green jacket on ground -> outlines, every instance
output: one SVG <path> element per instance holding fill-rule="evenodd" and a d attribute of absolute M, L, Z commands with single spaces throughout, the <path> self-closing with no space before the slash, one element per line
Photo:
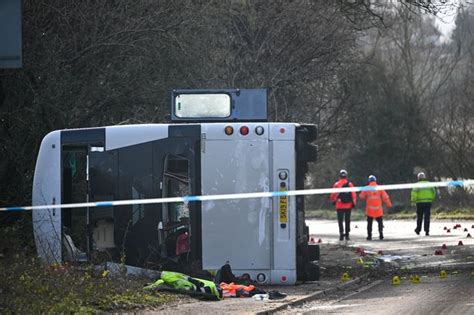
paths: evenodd
<path fill-rule="evenodd" d="M 413 188 L 411 192 L 411 202 L 412 204 L 419 203 L 432 203 L 434 200 L 436 196 L 436 191 L 434 187 L 427 187 L 425 188 Z M 421 180 L 417 183 L 427 183 L 430 181 L 425 180 Z"/>

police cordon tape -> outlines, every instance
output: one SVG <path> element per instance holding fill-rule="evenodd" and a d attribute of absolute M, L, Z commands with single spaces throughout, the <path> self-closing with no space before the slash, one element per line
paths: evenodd
<path fill-rule="evenodd" d="M 397 184 L 370 186 L 347 187 L 339 188 L 327 188 L 285 191 L 265 192 L 226 194 L 191 196 L 161 198 L 141 199 L 110 201 L 91 202 L 67 204 L 55 204 L 19 207 L 16 206 L 0 208 L 0 211 L 24 211 L 35 210 L 58 209 L 79 208 L 102 207 L 118 206 L 142 204 L 184 203 L 200 201 L 207 201 L 237 199 L 266 198 L 289 196 L 312 195 L 348 192 L 352 192 L 386 190 L 398 190 L 418 188 L 441 187 L 461 187 L 474 185 L 474 180 L 464 180 L 432 182 Z"/>

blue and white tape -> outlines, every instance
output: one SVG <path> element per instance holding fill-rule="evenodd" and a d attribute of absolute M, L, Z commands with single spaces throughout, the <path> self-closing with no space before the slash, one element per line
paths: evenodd
<path fill-rule="evenodd" d="M 191 196 L 163 198 L 140 199 L 109 201 L 92 202 L 68 204 L 55 204 L 31 206 L 19 207 L 6 207 L 0 208 L 0 211 L 25 211 L 34 210 L 57 209 L 80 208 L 103 207 L 143 204 L 185 203 L 199 201 L 205 201 L 239 199 L 262 198 L 268 198 L 286 196 L 313 195 L 347 192 L 353 192 L 383 190 L 398 190 L 418 188 L 439 187 L 465 187 L 474 185 L 474 180 L 467 180 L 413 183 L 384 185 L 372 186 L 347 187 L 341 188 L 327 188 L 285 191 L 244 193 Z"/>

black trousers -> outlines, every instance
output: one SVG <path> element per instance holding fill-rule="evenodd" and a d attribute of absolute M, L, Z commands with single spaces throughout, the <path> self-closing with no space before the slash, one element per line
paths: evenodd
<path fill-rule="evenodd" d="M 430 225 L 431 207 L 431 203 L 418 203 L 416 204 L 417 210 L 417 222 L 416 231 L 420 233 L 422 225 L 423 220 L 424 218 L 424 231 L 428 233 L 429 233 Z"/>
<path fill-rule="evenodd" d="M 367 216 L 367 232 L 369 237 L 373 236 L 372 235 L 372 226 L 374 218 L 370 217 Z M 382 235 L 383 235 L 383 217 L 379 217 L 374 219 L 377 221 L 378 225 L 379 234 Z"/>
<path fill-rule="evenodd" d="M 337 215 L 339 228 L 339 232 L 340 236 L 347 235 L 349 235 L 350 229 L 350 227 L 351 209 L 346 209 L 342 210 L 337 210 Z M 343 223 L 345 223 L 345 231 L 344 233 L 344 228 Z"/>

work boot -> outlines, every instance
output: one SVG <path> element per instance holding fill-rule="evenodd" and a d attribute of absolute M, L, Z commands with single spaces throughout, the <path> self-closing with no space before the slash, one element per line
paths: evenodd
<path fill-rule="evenodd" d="M 350 240 L 349 233 L 346 233 L 345 238 L 348 242 Z"/>
<path fill-rule="evenodd" d="M 340 238 L 339 240 L 342 241 L 344 240 L 344 235 L 342 234 L 341 233 Z"/>
<path fill-rule="evenodd" d="M 372 240 L 372 236 L 371 235 L 367 236 L 366 240 L 367 239 L 368 240 Z"/>
<path fill-rule="evenodd" d="M 429 236 L 429 232 L 426 232 L 425 235 L 428 236 Z"/>
<path fill-rule="evenodd" d="M 420 231 L 419 231 L 416 229 L 414 230 L 417 235 L 421 234 L 420 233 Z"/>
<path fill-rule="evenodd" d="M 379 238 L 381 240 L 385 239 L 384 238 L 383 233 L 380 233 Z"/>

